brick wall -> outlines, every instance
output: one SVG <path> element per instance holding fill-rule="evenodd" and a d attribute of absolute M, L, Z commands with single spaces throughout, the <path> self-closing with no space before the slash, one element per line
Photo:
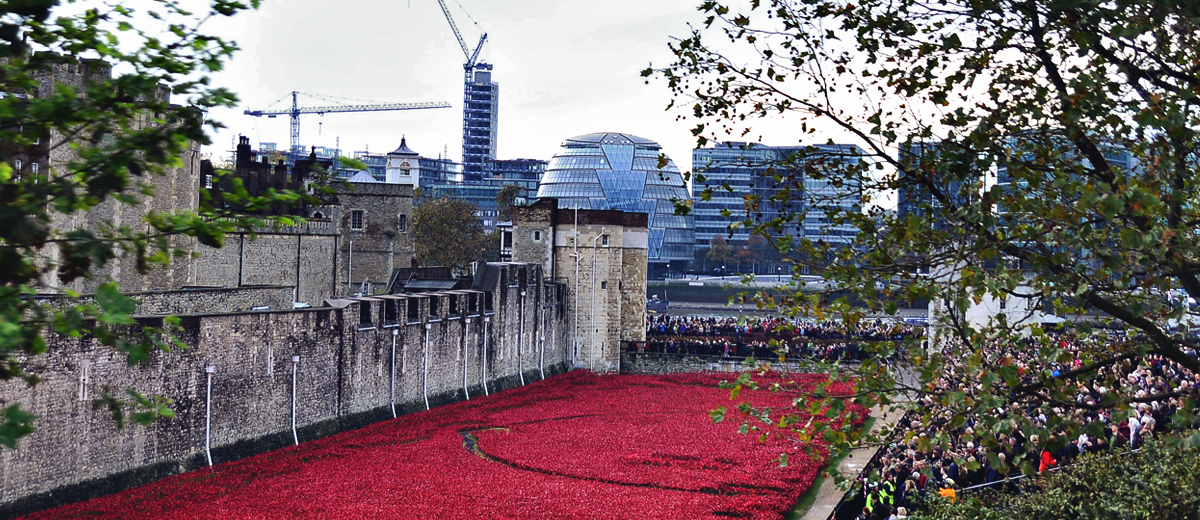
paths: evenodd
<path fill-rule="evenodd" d="M 22 441 L 17 450 L 0 450 L 0 518 L 112 492 L 205 465 L 205 367 L 212 367 L 211 453 L 215 464 L 291 444 L 292 356 L 298 356 L 296 415 L 300 442 L 392 417 L 393 394 L 397 413 L 406 413 L 483 394 L 498 391 L 565 371 L 567 330 L 563 302 L 545 300 L 547 289 L 536 275 L 524 286 L 514 274 L 520 266 L 510 265 L 493 295 L 494 312 L 483 312 L 484 292 L 468 291 L 339 300 L 338 307 L 290 311 L 185 316 L 183 320 L 185 349 L 154 354 L 149 363 L 130 368 L 122 357 L 88 339 L 53 338 L 51 352 L 37 359 L 45 368 L 45 381 L 31 389 L 13 382 L 0 383 L 0 398 L 17 401 L 38 416 L 38 431 Z M 104 410 L 94 410 L 90 402 L 106 390 L 120 392 L 127 387 L 171 398 L 177 417 L 145 427 L 129 427 L 119 431 Z M 449 297 L 458 298 L 465 315 L 449 316 Z M 481 304 L 475 314 L 465 311 L 472 293 Z M 439 309 L 436 318 L 430 315 L 430 304 L 436 297 Z M 417 306 L 416 319 L 409 319 L 408 305 Z"/>

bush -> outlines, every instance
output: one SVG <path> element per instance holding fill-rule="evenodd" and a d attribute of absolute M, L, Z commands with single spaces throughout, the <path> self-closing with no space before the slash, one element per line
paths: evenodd
<path fill-rule="evenodd" d="M 1160 439 L 1147 443 L 1140 452 L 1108 456 L 1085 456 L 1078 464 L 1041 478 L 1039 491 L 1017 496 L 960 493 L 956 505 L 941 499 L 931 500 L 926 510 L 913 518 L 943 520 L 1033 518 L 1045 520 L 1114 519 L 1200 519 L 1200 449 L 1172 447 L 1170 443 Z"/>

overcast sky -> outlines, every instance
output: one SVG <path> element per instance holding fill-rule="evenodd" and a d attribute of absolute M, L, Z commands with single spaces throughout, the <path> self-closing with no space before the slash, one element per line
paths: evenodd
<path fill-rule="evenodd" d="M 413 150 L 432 158 L 446 151 L 452 159 L 461 159 L 462 64 L 465 58 L 436 0 L 346 0 L 335 2 L 311 0 L 265 0 L 261 9 L 209 28 L 236 40 L 243 49 L 215 80 L 238 94 L 244 105 L 237 110 L 214 111 L 210 116 L 230 127 L 215 137 L 210 153 L 220 158 L 238 134 L 248 135 L 252 143 L 275 142 L 284 148 L 289 139 L 288 117 L 256 118 L 241 114 L 243 108 L 284 108 L 291 99 L 276 102 L 293 90 L 330 96 L 385 102 L 447 101 L 454 107 L 442 109 L 300 116 L 302 144 L 334 147 L 337 137 L 346 154 L 362 149 L 384 153 L 397 147 L 403 134 Z M 609 131 L 630 133 L 659 142 L 681 168 L 690 169 L 693 141 L 688 122 L 675 121 L 679 111 L 665 112 L 671 95 L 662 81 L 645 82 L 639 72 L 649 64 L 666 65 L 671 57 L 666 45 L 672 35 L 688 35 L 688 22 L 699 22 L 698 0 L 526 0 L 516 1 L 446 0 L 464 38 L 472 49 L 483 31 L 489 33 L 483 59 L 495 66 L 493 77 L 500 85 L 498 158 L 550 159 L 565 138 L 590 132 Z M 301 100 L 301 104 L 324 104 L 317 99 Z"/>

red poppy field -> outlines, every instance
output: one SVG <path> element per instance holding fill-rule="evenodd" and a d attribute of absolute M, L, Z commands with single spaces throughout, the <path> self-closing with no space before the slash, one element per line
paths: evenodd
<path fill-rule="evenodd" d="M 727 375 L 605 376 L 575 371 L 500 394 L 461 402 L 254 457 L 180 475 L 114 495 L 38 513 L 26 518 L 214 519 L 543 518 L 631 519 L 644 518 L 779 518 L 813 482 L 826 452 L 818 447 L 815 461 L 789 439 L 738 434 L 738 419 L 713 424 L 708 412 L 722 405 L 734 410 L 727 391 L 715 387 Z M 788 407 L 794 394 L 743 391 L 740 398 L 761 406 Z M 781 453 L 790 454 L 787 467 L 779 467 Z M 800 376 L 804 386 L 814 376 Z"/>

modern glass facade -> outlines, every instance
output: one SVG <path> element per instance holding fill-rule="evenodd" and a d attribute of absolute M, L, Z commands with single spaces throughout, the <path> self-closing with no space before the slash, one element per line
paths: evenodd
<path fill-rule="evenodd" d="M 421 185 L 427 196 L 446 196 L 469 201 L 477 207 L 477 214 L 486 232 L 494 230 L 499 220 L 499 209 L 495 199 L 505 185 L 516 185 L 524 188 L 526 199 L 531 198 L 538 188 L 538 182 L 546 168 L 547 162 L 542 160 L 528 159 L 517 159 L 513 160 L 491 160 L 484 163 L 484 175 L 482 180 L 458 182 L 442 180 Z"/>
<path fill-rule="evenodd" d="M 691 213 L 695 220 L 695 241 L 697 247 L 710 247 L 713 238 L 720 236 L 731 241 L 744 243 L 749 240 L 750 230 L 743 226 L 732 225 L 745 219 L 745 195 L 755 195 L 759 201 L 763 220 L 778 218 L 785 209 L 797 215 L 803 212 L 803 198 L 797 197 L 785 206 L 768 202 L 768 198 L 777 190 L 769 176 L 763 174 L 802 147 L 779 147 L 740 142 L 721 142 L 710 147 L 693 150 L 693 166 L 696 173 L 704 176 L 705 182 L 693 182 L 693 208 Z M 702 191 L 712 187 L 708 201 L 703 200 Z M 785 231 L 794 234 L 800 229 L 794 225 Z M 733 191 L 722 188 L 727 184 Z"/>
<path fill-rule="evenodd" d="M 675 269 L 682 269 L 693 257 L 694 237 L 692 216 L 675 216 L 674 200 L 690 200 L 691 195 L 677 167 L 668 157 L 665 167 L 658 168 L 661 145 L 646 139 L 621 133 L 594 133 L 571 138 L 563 142 L 562 149 L 550 161 L 538 187 L 537 198 L 558 198 L 560 208 L 609 209 L 646 213 L 649 217 L 649 261 L 653 264 L 676 263 Z"/>
<path fill-rule="evenodd" d="M 692 151 L 694 171 L 707 179 L 702 183 L 693 183 L 693 191 L 696 246 L 708 247 L 715 236 L 728 238 L 732 229 L 734 241 L 748 241 L 750 230 L 733 224 L 746 220 L 745 196 L 754 195 L 759 202 L 753 217 L 757 223 L 783 217 L 790 224 L 781 231 L 791 235 L 834 244 L 850 244 L 858 233 L 856 226 L 832 224 L 825 211 L 836 206 L 847 212 L 862 212 L 862 192 L 861 179 L 857 177 L 857 167 L 862 163 L 862 152 L 857 146 L 836 144 L 784 147 L 738 142 L 726 142 Z M 787 203 L 772 202 L 768 199 L 783 188 L 768 174 L 768 170 L 784 168 L 807 168 L 815 165 L 842 170 L 837 176 L 841 184 L 795 171 L 784 177 L 799 181 L 796 185 L 785 186 L 792 191 Z M 788 159 L 799 153 L 805 154 L 813 164 L 797 163 Z M 701 199 L 700 193 L 708 187 L 712 188 L 708 202 Z M 723 188 L 727 184 L 732 191 Z"/>

